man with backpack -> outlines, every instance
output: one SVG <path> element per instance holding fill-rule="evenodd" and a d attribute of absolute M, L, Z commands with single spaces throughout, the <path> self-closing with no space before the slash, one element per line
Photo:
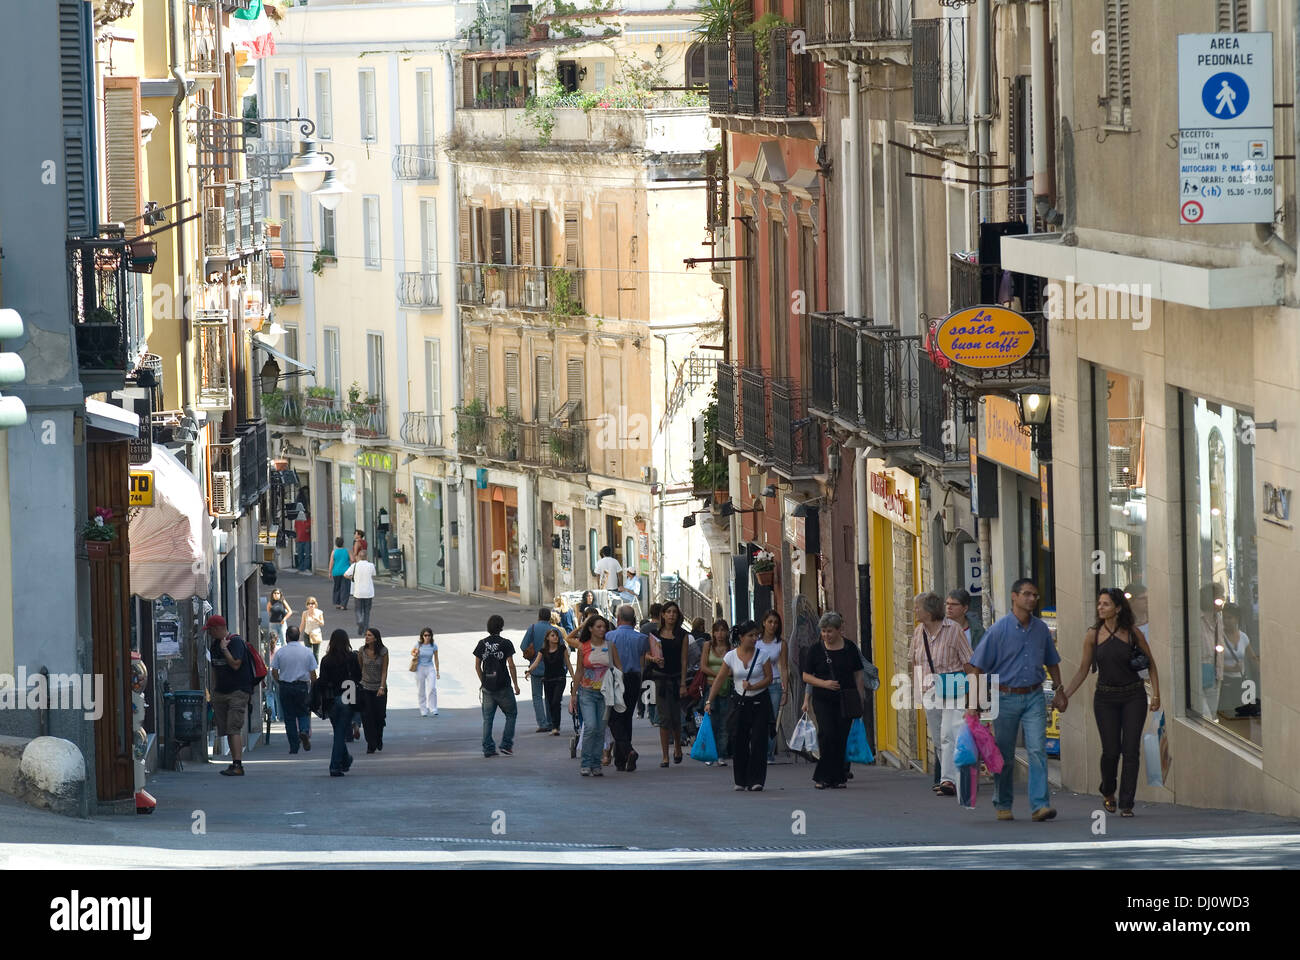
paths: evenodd
<path fill-rule="evenodd" d="M 521 641 L 521 652 L 530 667 L 540 652 L 544 649 L 546 635 L 552 629 L 556 629 L 551 622 L 551 607 L 540 607 L 538 613 L 538 619 L 528 630 Z M 529 674 L 533 705 L 538 726 L 535 732 L 546 733 L 551 731 L 550 719 L 545 700 L 543 678 L 540 670 L 535 674 Z"/>
<path fill-rule="evenodd" d="M 219 773 L 225 776 L 243 776 L 242 756 L 243 732 L 247 723 L 248 708 L 254 685 L 255 672 L 249 650 L 240 635 L 228 633 L 226 620 L 221 615 L 212 615 L 207 620 L 204 628 L 211 638 L 209 649 L 211 658 L 213 679 L 212 704 L 217 734 L 228 738 L 232 763 Z"/>
<path fill-rule="evenodd" d="M 476 670 L 481 686 L 481 700 L 483 720 L 483 753 L 485 758 L 497 756 L 492 730 L 498 706 L 506 718 L 500 753 L 506 756 L 513 756 L 513 741 L 517 716 L 517 705 L 515 697 L 520 692 L 513 658 L 515 651 L 512 643 L 499 635 L 505 626 L 503 617 L 493 614 L 487 621 L 488 636 L 482 639 L 475 648 Z"/>

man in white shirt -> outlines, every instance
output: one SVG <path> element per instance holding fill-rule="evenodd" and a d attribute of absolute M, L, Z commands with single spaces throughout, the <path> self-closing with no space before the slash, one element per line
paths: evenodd
<path fill-rule="evenodd" d="M 601 558 L 597 563 L 595 569 L 598 589 L 614 592 L 618 590 L 620 576 L 623 570 L 621 563 L 613 555 L 613 550 L 609 545 L 601 548 L 600 554 Z"/>
<path fill-rule="evenodd" d="M 629 567 L 625 571 L 626 576 L 621 593 L 623 599 L 627 602 L 639 602 L 641 591 L 641 581 L 634 568 Z"/>
<path fill-rule="evenodd" d="M 344 577 L 352 583 L 352 595 L 356 600 L 356 617 L 358 625 L 358 635 L 364 637 L 369 624 L 372 603 L 375 595 L 374 579 L 376 567 L 368 561 L 366 549 L 362 548 L 358 550 L 356 561 L 345 572 Z"/>
<path fill-rule="evenodd" d="M 316 660 L 310 649 L 301 643 L 299 629 L 291 625 L 286 628 L 286 641 L 272 657 L 271 672 L 279 688 L 286 732 L 291 754 L 297 754 L 300 742 L 304 750 L 310 751 L 310 683 L 316 679 Z"/>

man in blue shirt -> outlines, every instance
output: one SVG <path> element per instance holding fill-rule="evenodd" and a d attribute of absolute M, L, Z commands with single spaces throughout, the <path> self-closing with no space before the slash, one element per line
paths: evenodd
<path fill-rule="evenodd" d="M 638 753 L 631 748 L 632 724 L 635 707 L 640 698 L 642 667 L 650 648 L 650 638 L 636 628 L 636 616 L 634 608 L 629 604 L 622 604 L 617 611 L 617 628 L 607 634 L 606 639 L 617 651 L 624 674 L 624 699 L 627 709 L 611 712 L 610 728 L 614 741 L 614 765 L 618 771 L 634 772 Z"/>
<path fill-rule="evenodd" d="M 538 611 L 538 619 L 526 632 L 520 644 L 521 652 L 530 666 L 538 654 L 542 652 L 545 646 L 545 637 L 553 627 L 550 607 L 541 607 Z M 532 699 L 538 726 L 535 732 L 546 733 L 551 731 L 550 716 L 545 702 L 542 670 L 530 675 Z"/>
<path fill-rule="evenodd" d="M 1033 821 L 1047 821 L 1057 816 L 1050 804 L 1050 790 L 1047 778 L 1046 741 L 1046 705 L 1043 683 L 1046 673 L 1051 675 L 1054 687 L 1060 689 L 1059 656 L 1047 625 L 1034 615 L 1040 592 L 1031 579 L 1019 579 L 1012 585 L 1012 612 L 997 621 L 985 634 L 971 660 L 974 676 L 987 672 L 999 690 L 999 711 L 994 720 L 995 739 L 1004 761 L 1002 772 L 994 776 L 994 803 L 998 820 L 1012 820 L 1015 750 L 1018 731 L 1023 728 L 1029 769 L 1029 797 Z M 977 710 L 967 712 L 978 716 Z"/>

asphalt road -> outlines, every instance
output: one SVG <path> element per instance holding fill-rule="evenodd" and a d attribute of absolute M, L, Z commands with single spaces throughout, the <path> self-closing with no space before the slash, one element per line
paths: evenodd
<path fill-rule="evenodd" d="M 927 774 L 860 766 L 847 791 L 814 791 L 806 762 L 774 764 L 763 793 L 733 793 L 730 768 L 707 767 L 691 760 L 660 770 L 656 730 L 643 720 L 634 724 L 639 770 L 583 779 L 569 753 L 567 736 L 538 735 L 527 688 L 522 682 L 515 757 L 483 758 L 473 651 L 490 613 L 503 613 L 513 639 L 532 621 L 535 612 L 492 600 L 395 590 L 380 586 L 372 619 L 393 652 L 385 749 L 371 756 L 353 748 L 356 763 L 346 778 L 328 777 L 329 727 L 317 720 L 313 751 L 290 756 L 282 728 L 246 756 L 244 779 L 219 777 L 220 764 L 188 763 L 183 771 L 152 774 L 147 788 L 159 801 L 154 815 L 71 820 L 0 801 L 0 867 L 507 867 L 586 866 L 797 867 L 1168 868 L 1294 867 L 1300 864 L 1300 822 L 1271 816 L 1140 803 L 1133 820 L 1103 815 L 1098 797 L 1057 792 L 1055 822 L 1031 823 L 1022 781 L 1018 790 L 1015 822 L 996 823 L 986 786 L 974 811 L 932 794 Z M 440 649 L 439 718 L 420 718 L 408 653 L 423 625 L 434 627 Z M 309 590 L 326 601 L 327 629 L 346 624 L 355 637 L 353 614 L 333 610 L 326 580 L 286 575 L 281 581 L 296 612 Z"/>

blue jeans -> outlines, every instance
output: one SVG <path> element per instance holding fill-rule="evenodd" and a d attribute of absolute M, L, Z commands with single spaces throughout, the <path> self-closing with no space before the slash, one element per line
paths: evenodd
<path fill-rule="evenodd" d="M 299 731 L 310 735 L 311 731 L 309 700 L 309 684 L 306 680 L 279 684 L 286 733 L 289 743 L 291 755 L 298 753 L 300 742 Z"/>
<path fill-rule="evenodd" d="M 783 688 L 780 681 L 775 679 L 769 687 L 772 711 L 772 716 L 774 721 L 779 718 L 780 712 L 780 707 L 783 694 Z M 776 737 L 772 736 L 770 739 L 768 750 L 768 760 L 774 759 L 776 751 Z"/>
<path fill-rule="evenodd" d="M 295 546 L 295 570 L 311 572 L 310 541 L 296 541 Z"/>
<path fill-rule="evenodd" d="M 533 673 L 530 677 L 532 700 L 538 727 L 546 729 L 551 729 L 550 715 L 546 704 L 543 677 Z"/>
<path fill-rule="evenodd" d="M 329 770 L 333 772 L 345 772 L 351 765 L 352 759 L 346 745 L 352 719 L 352 706 L 339 697 L 333 703 L 330 712 L 330 718 L 333 729 L 333 742 Z"/>
<path fill-rule="evenodd" d="M 274 722 L 278 722 L 282 719 L 280 697 L 277 682 L 269 674 L 263 682 L 266 684 L 265 696 L 270 718 Z"/>
<path fill-rule="evenodd" d="M 359 636 L 363 637 L 369 626 L 373 597 L 367 598 L 355 597 L 356 604 L 355 613 L 358 626 Z"/>
<path fill-rule="evenodd" d="M 1028 756 L 1029 780 L 1028 790 L 1031 812 L 1050 806 L 1050 793 L 1047 775 L 1046 740 L 1046 706 L 1045 695 L 1041 687 L 1030 694 L 1000 694 L 999 713 L 994 722 L 995 739 L 1003 758 L 1003 771 L 994 777 L 994 807 L 999 810 L 1011 810 L 1013 803 L 1014 772 L 1016 765 L 1015 747 L 1018 732 L 1023 726 L 1026 751 Z"/>
<path fill-rule="evenodd" d="M 580 687 L 578 691 L 578 702 L 583 728 L 581 755 L 581 768 L 597 770 L 601 767 L 607 708 L 604 694 L 598 690 L 591 690 Z"/>
<path fill-rule="evenodd" d="M 496 753 L 496 747 L 493 737 L 493 725 L 498 706 L 505 717 L 505 725 L 501 742 L 502 749 L 508 750 L 512 749 L 517 716 L 517 706 L 515 697 L 511 688 L 507 686 L 495 691 L 481 689 L 481 699 L 483 723 L 482 747 L 484 754 Z"/>

